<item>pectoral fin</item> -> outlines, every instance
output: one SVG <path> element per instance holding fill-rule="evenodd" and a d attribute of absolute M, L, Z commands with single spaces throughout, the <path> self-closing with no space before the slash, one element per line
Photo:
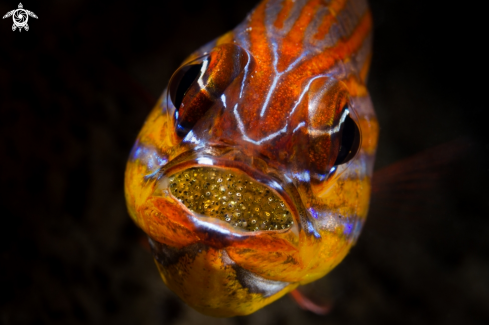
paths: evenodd
<path fill-rule="evenodd" d="M 305 310 L 309 311 L 318 315 L 327 315 L 331 311 L 332 305 L 331 303 L 314 301 L 309 297 L 305 294 L 301 292 L 297 289 L 290 291 L 290 295 L 301 308 Z"/>

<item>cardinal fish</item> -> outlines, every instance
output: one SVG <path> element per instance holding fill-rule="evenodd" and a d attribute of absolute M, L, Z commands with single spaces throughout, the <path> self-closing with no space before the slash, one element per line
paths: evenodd
<path fill-rule="evenodd" d="M 172 76 L 166 89 L 149 115 L 132 149 L 125 174 L 125 195 L 130 216 L 147 235 L 157 267 L 165 284 L 185 302 L 201 313 L 222 317 L 250 314 L 303 285 L 325 276 L 344 258 L 356 241 L 366 220 L 371 190 L 371 179 L 378 134 L 378 124 L 365 84 L 371 56 L 372 18 L 366 0 L 265 0 L 258 5 L 240 25 L 190 55 Z"/>

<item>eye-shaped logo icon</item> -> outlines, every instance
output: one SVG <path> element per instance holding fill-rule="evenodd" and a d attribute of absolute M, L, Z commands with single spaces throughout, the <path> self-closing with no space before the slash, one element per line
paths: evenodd
<path fill-rule="evenodd" d="M 38 17 L 32 12 L 28 10 L 23 9 L 23 5 L 19 3 L 18 8 L 19 9 L 13 10 L 4 15 L 3 18 L 4 19 L 11 16 L 13 17 L 13 21 L 12 30 L 14 31 L 18 28 L 20 33 L 23 27 L 27 32 L 29 29 L 29 27 L 27 23 L 28 22 L 28 18 L 29 16 L 37 19 Z"/>

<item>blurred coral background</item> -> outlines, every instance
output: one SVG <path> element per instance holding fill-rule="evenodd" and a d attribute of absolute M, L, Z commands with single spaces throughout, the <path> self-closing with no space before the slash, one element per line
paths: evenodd
<path fill-rule="evenodd" d="M 172 73 L 188 53 L 239 24 L 255 5 L 255 1 L 195 0 L 147 2 L 75 0 L 71 1 L 23 1 L 24 8 L 33 11 L 39 18 L 29 18 L 30 31 L 11 32 L 12 18 L 0 20 L 0 262 L 0 324 L 309 324 L 489 324 L 489 159 L 489 145 L 484 114 L 487 110 L 486 55 L 482 50 L 484 17 L 481 9 L 459 3 L 455 7 L 447 3 L 371 0 L 375 26 L 374 51 L 369 86 L 381 127 L 377 169 L 422 151 L 461 137 L 469 137 L 470 153 L 455 154 L 457 162 L 451 173 L 414 199 L 407 192 L 397 201 L 380 197 L 373 200 L 370 215 L 360 240 L 342 264 L 323 280 L 308 290 L 333 304 L 333 311 L 327 316 L 318 316 L 302 310 L 288 296 L 250 316 L 227 319 L 213 319 L 199 314 L 182 303 L 161 281 L 151 256 L 141 245 L 143 234 L 131 221 L 126 211 L 123 192 L 123 180 L 125 163 L 134 140 L 153 103 L 165 87 Z M 17 8 L 17 1 L 0 1 L 0 15 Z"/>

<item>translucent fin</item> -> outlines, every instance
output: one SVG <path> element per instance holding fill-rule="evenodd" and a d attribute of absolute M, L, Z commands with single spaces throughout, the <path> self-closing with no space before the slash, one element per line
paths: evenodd
<path fill-rule="evenodd" d="M 436 207 L 436 191 L 441 188 L 445 188 L 452 178 L 457 176 L 457 167 L 466 157 L 470 152 L 471 142 L 466 138 L 461 138 L 426 150 L 376 171 L 374 173 L 372 184 L 372 207 L 376 208 L 380 207 L 385 210 L 391 210 L 405 203 L 403 209 L 411 212 L 415 212 L 426 207 Z"/>
<path fill-rule="evenodd" d="M 380 232 L 383 236 L 390 237 L 403 232 L 406 227 L 418 227 L 438 218 L 445 220 L 449 217 L 451 204 L 447 204 L 447 200 L 453 200 L 458 197 L 456 193 L 464 189 L 463 183 L 467 175 L 467 170 L 474 167 L 474 163 L 478 163 L 474 152 L 476 148 L 468 138 L 462 138 L 426 150 L 381 169 L 375 172 L 372 181 L 372 196 L 368 220 L 370 231 Z"/>
<path fill-rule="evenodd" d="M 318 315 L 327 315 L 331 311 L 332 307 L 332 303 L 320 302 L 316 302 L 302 293 L 297 289 L 290 292 L 290 295 L 295 301 L 302 309 L 306 310 Z"/>

